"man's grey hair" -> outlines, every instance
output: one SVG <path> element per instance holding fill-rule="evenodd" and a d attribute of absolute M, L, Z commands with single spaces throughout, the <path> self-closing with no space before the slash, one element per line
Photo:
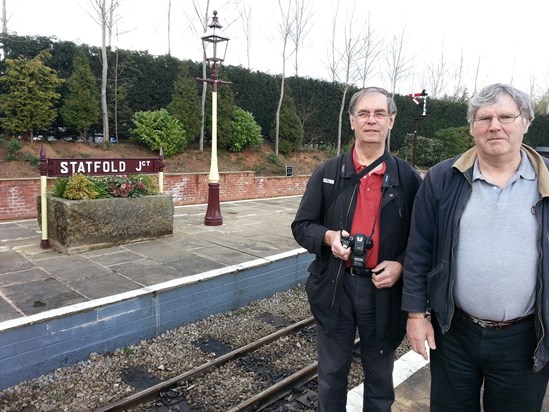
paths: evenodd
<path fill-rule="evenodd" d="M 469 100 L 467 114 L 467 120 L 472 127 L 477 112 L 479 108 L 496 104 L 503 95 L 507 95 L 511 97 L 517 106 L 523 119 L 524 119 L 530 123 L 534 118 L 534 104 L 530 95 L 518 89 L 513 86 L 499 83 L 496 83 L 485 87 L 478 92 Z"/>
<path fill-rule="evenodd" d="M 350 115 L 355 115 L 355 108 L 357 103 L 364 95 L 372 93 L 379 93 L 385 95 L 387 99 L 388 113 L 390 115 L 397 113 L 397 108 L 393 98 L 389 94 L 384 88 L 378 87 L 367 87 L 360 90 L 354 94 L 351 98 L 349 103 L 349 107 L 348 111 Z"/>

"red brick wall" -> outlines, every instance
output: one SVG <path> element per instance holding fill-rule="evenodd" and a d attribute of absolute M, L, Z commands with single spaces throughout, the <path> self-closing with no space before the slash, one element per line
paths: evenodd
<path fill-rule="evenodd" d="M 303 194 L 310 176 L 274 177 L 256 177 L 254 172 L 246 172 L 238 173 L 220 173 L 220 202 L 227 201 L 286 196 Z M 35 178 L 13 179 L 0 179 L 0 220 L 15 220 L 33 218 L 37 216 L 36 199 L 40 192 L 40 177 Z M 208 185 L 208 173 L 170 174 L 164 173 L 164 192 L 172 194 L 175 205 L 183 205 L 207 203 Z M 53 182 L 50 178 L 49 185 Z"/>

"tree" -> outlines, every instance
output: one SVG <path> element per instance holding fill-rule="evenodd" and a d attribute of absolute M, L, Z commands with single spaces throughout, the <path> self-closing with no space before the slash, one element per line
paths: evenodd
<path fill-rule="evenodd" d="M 168 4 L 167 21 L 167 31 L 168 51 L 168 55 L 171 55 L 171 11 L 172 5 L 171 0 L 168 0 Z"/>
<path fill-rule="evenodd" d="M 444 49 L 444 40 L 441 46 L 440 56 L 440 60 L 431 62 L 427 65 L 429 84 L 430 97 L 435 98 L 439 98 L 442 94 L 445 88 L 445 81 L 448 76 L 447 62 L 445 58 Z"/>
<path fill-rule="evenodd" d="M 100 116 L 100 96 L 97 88 L 96 79 L 91 70 L 88 59 L 81 51 L 75 57 L 73 65 L 73 72 L 67 81 L 68 91 L 61 109 L 61 114 L 67 126 L 74 127 L 82 136 L 86 137 L 90 126 L 98 121 Z"/>
<path fill-rule="evenodd" d="M 165 109 L 161 109 L 156 111 L 136 112 L 133 121 L 136 127 L 131 129 L 130 133 L 132 140 L 145 145 L 156 152 L 162 148 L 165 156 L 168 157 L 181 152 L 186 148 L 187 144 L 185 131 L 181 123 L 176 119 Z"/>
<path fill-rule="evenodd" d="M 443 143 L 444 149 L 443 158 L 441 159 L 453 157 L 465 152 L 474 145 L 473 139 L 469 132 L 469 126 L 463 126 L 452 128 L 442 129 L 435 131 L 435 139 L 439 140 Z"/>
<path fill-rule="evenodd" d="M 109 121 L 107 99 L 107 80 L 108 70 L 107 47 L 107 37 L 108 35 L 109 45 L 113 26 L 115 13 L 119 6 L 121 0 L 89 0 L 95 12 L 95 16 L 91 16 L 97 24 L 101 27 L 102 36 L 101 57 L 102 66 L 101 85 L 101 110 L 103 126 L 103 148 L 106 149 L 109 138 Z"/>
<path fill-rule="evenodd" d="M 242 26 L 244 34 L 246 41 L 246 49 L 247 69 L 250 70 L 250 56 L 252 33 L 252 14 L 251 5 L 247 4 L 242 0 L 240 0 L 239 7 L 238 5 L 239 13 L 241 16 Z"/>
<path fill-rule="evenodd" d="M 291 36 L 294 47 L 294 64 L 295 76 L 298 77 L 299 59 L 299 51 L 309 33 L 310 33 L 311 27 L 312 3 L 307 0 L 295 0 L 294 7 L 294 16 L 293 31 Z"/>
<path fill-rule="evenodd" d="M 168 106 L 168 111 L 177 119 L 182 123 L 189 141 L 197 140 L 200 138 L 201 120 L 201 111 L 200 102 L 198 96 L 198 85 L 195 79 L 190 76 L 186 65 L 182 65 L 180 72 L 175 82 L 172 100 Z"/>
<path fill-rule="evenodd" d="M 361 82 L 361 86 L 362 88 L 366 87 L 366 84 L 373 72 L 375 66 L 374 65 L 377 61 L 382 51 L 383 41 L 378 37 L 377 33 L 372 24 L 369 12 L 365 29 L 361 32 L 363 33 L 361 41 L 358 63 L 359 70 L 358 71 L 358 76 Z"/>
<path fill-rule="evenodd" d="M 454 80 L 454 87 L 453 92 L 450 98 L 453 101 L 464 101 L 466 97 L 467 90 L 463 83 L 464 79 L 463 80 L 464 74 L 463 76 L 464 70 L 464 54 L 462 49 L 461 51 L 459 63 L 456 68 L 452 77 Z"/>
<path fill-rule="evenodd" d="M 205 130 L 206 112 L 207 82 L 202 82 L 201 105 L 201 127 L 199 141 L 199 150 L 203 152 Z M 204 10 L 201 10 L 199 0 L 193 0 L 193 6 L 196 16 L 201 23 L 202 33 L 206 32 L 208 25 L 210 0 L 206 0 Z M 202 79 L 207 79 L 207 62 L 205 58 L 206 57 L 203 53 L 202 64 Z M 195 20 L 189 16 L 186 16 L 190 26 L 197 35 L 198 31 L 195 26 Z"/>
<path fill-rule="evenodd" d="M 294 21 L 291 17 L 290 12 L 293 0 L 288 0 L 288 6 L 287 10 L 284 10 L 281 0 L 278 0 L 280 15 L 280 20 L 278 25 L 279 31 L 282 41 L 282 70 L 280 92 L 279 100 L 275 117 L 275 155 L 279 155 L 279 143 L 280 121 L 282 105 L 284 97 L 285 83 L 286 60 L 287 58 L 286 51 L 288 42 L 292 33 Z"/>
<path fill-rule="evenodd" d="M 278 131 L 280 140 L 279 144 L 281 153 L 288 154 L 293 150 L 301 147 L 304 135 L 302 123 L 297 115 L 295 104 L 291 91 L 288 84 L 285 85 L 286 89 L 282 96 L 284 96 L 281 107 L 279 121 L 278 125 L 279 127 Z"/>
<path fill-rule="evenodd" d="M 46 51 L 42 51 L 35 57 L 31 59 L 19 58 L 5 60 L 6 68 L 5 74 L 0 80 L 7 89 L 7 93 L 0 96 L 0 111 L 3 115 L 0 119 L 0 124 L 7 130 L 15 134 L 29 134 L 31 141 L 35 130 L 45 130 L 50 126 L 57 114 L 54 106 L 60 95 L 56 90 L 62 82 L 54 70 L 44 64 L 52 56 Z"/>
<path fill-rule="evenodd" d="M 234 111 L 232 122 L 232 134 L 228 149 L 232 151 L 240 151 L 245 148 L 252 148 L 261 145 L 263 141 L 261 133 L 261 127 L 256 122 L 253 116 L 253 114 L 238 107 L 236 107 Z"/>
<path fill-rule="evenodd" d="M 332 73 L 332 77 L 337 84 L 341 91 L 341 96 L 338 121 L 337 155 L 339 155 L 341 150 L 343 116 L 349 90 L 353 85 L 357 71 L 357 63 L 359 56 L 359 47 L 361 43 L 360 39 L 354 31 L 357 26 L 356 20 L 352 19 L 350 23 L 346 23 L 344 33 L 343 43 L 342 47 L 336 46 L 337 41 L 336 34 L 340 31 L 336 29 L 338 12 L 336 10 L 332 23 L 332 41 L 331 50 L 334 54 L 331 59 L 333 65 L 330 69 Z M 356 2 L 354 2 L 350 16 L 356 16 L 355 12 Z M 337 6 L 339 9 L 339 0 Z"/>
<path fill-rule="evenodd" d="M 387 76 L 390 83 L 390 92 L 393 97 L 398 90 L 398 85 L 400 81 L 407 77 L 410 73 L 412 68 L 414 57 L 409 57 L 406 55 L 407 35 L 406 26 L 404 26 L 399 34 L 395 34 L 387 48 L 386 60 L 387 68 Z"/>
<path fill-rule="evenodd" d="M 7 24 L 8 20 L 7 15 L 7 11 L 6 0 L 2 0 L 2 32 L 3 34 L 7 34 L 8 30 L 7 29 Z"/>

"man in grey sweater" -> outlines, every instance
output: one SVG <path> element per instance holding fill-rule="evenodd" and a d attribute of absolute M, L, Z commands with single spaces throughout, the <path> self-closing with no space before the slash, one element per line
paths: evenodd
<path fill-rule="evenodd" d="M 404 270 L 403 310 L 408 312 L 407 333 L 412 349 L 427 358 L 426 342 L 431 351 L 431 411 L 452 411 L 475 412 L 481 409 L 480 394 L 484 386 L 482 402 L 485 412 L 513 412 L 540 411 L 548 381 L 549 339 L 546 332 L 549 326 L 549 210 L 549 159 L 544 159 L 522 142 L 534 117 L 532 99 L 527 94 L 509 85 L 493 84 L 479 91 L 470 101 L 467 116 L 475 147 L 462 155 L 442 162 L 429 171 L 416 197 Z"/>

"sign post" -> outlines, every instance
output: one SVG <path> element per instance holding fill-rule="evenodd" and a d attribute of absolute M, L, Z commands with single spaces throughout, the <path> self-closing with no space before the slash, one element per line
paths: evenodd
<path fill-rule="evenodd" d="M 41 248 L 46 249 L 50 247 L 48 238 L 47 219 L 47 177 L 69 177 L 76 173 L 92 176 L 105 175 L 118 175 L 149 174 L 158 173 L 158 184 L 160 193 L 163 193 L 163 172 L 165 165 L 163 153 L 163 149 L 161 147 L 157 158 L 56 158 L 47 158 L 44 144 L 41 144 L 39 171 L 40 169 L 41 223 L 42 227 Z"/>
<path fill-rule="evenodd" d="M 414 93 L 408 95 L 413 101 L 416 105 L 419 105 L 421 99 L 423 102 L 423 107 L 422 114 L 414 116 L 415 124 L 415 129 L 413 135 L 413 147 L 412 162 L 412 166 L 415 167 L 416 165 L 417 141 L 418 130 L 419 122 L 420 121 L 428 117 L 427 112 L 426 106 L 427 102 L 427 98 L 428 94 L 424 88 L 421 93 Z"/>

